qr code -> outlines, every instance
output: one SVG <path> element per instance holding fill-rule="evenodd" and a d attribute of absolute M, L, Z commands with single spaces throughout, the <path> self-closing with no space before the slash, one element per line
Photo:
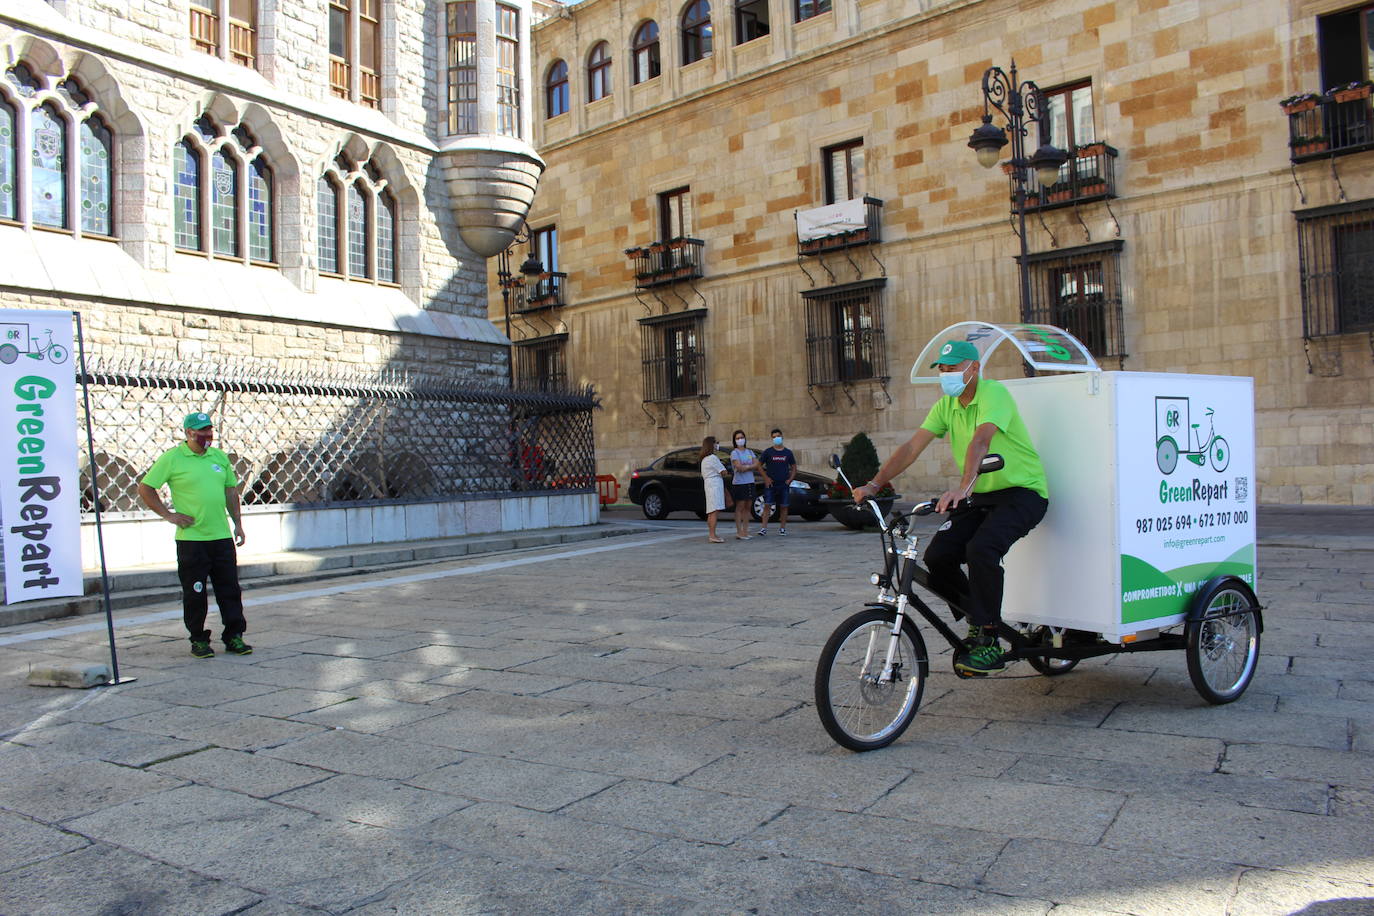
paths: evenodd
<path fill-rule="evenodd" d="M 1238 502 L 1245 502 L 1248 498 L 1248 477 L 1238 477 L 1234 478 L 1234 484 L 1235 500 Z"/>

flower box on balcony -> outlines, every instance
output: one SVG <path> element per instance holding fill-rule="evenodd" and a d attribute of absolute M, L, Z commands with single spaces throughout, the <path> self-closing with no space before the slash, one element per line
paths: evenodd
<path fill-rule="evenodd" d="M 1081 197 L 1091 197 L 1106 194 L 1106 185 L 1105 181 L 1099 180 L 1082 182 L 1079 187 L 1079 193 Z"/>
<path fill-rule="evenodd" d="M 1099 141 L 1081 145 L 1076 148 L 1075 153 L 1076 158 L 1089 158 L 1104 154 L 1106 151 L 1106 144 Z"/>
<path fill-rule="evenodd" d="M 1370 97 L 1371 93 L 1371 86 L 1367 84 L 1363 85 L 1354 84 L 1341 88 L 1331 90 L 1332 99 L 1338 103 L 1357 101 Z"/>
<path fill-rule="evenodd" d="M 1301 93 L 1285 99 L 1280 102 L 1284 112 L 1291 115 L 1315 109 L 1320 99 L 1318 95 L 1311 93 Z"/>
<path fill-rule="evenodd" d="M 1310 137 L 1306 138 L 1298 138 L 1293 141 L 1292 147 L 1294 156 L 1304 156 L 1324 152 L 1328 149 L 1328 140 L 1323 137 Z"/>
<path fill-rule="evenodd" d="M 1049 191 L 1048 199 L 1050 203 L 1062 202 L 1070 200 L 1072 195 L 1072 191 L 1068 189 L 1058 189 Z"/>

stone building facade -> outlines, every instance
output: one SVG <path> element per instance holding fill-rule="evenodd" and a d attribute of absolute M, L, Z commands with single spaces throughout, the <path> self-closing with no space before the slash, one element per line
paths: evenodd
<path fill-rule="evenodd" d="M 9 0 L 0 12 L 0 302 L 7 308 L 54 308 L 80 312 L 88 360 L 142 374 L 240 371 L 356 380 L 419 375 L 445 386 L 507 387 L 508 340 L 486 315 L 486 258 L 505 247 L 525 214 L 543 165 L 531 146 L 530 27 L 544 0 L 330 0 L 321 4 L 284 0 Z M 220 427 L 223 442 L 258 445 L 279 434 L 278 451 L 296 448 L 289 429 L 268 428 L 246 413 L 237 428 Z M 110 456 L 113 464 L 140 464 L 142 453 Z M 209 408 L 202 398 L 181 411 Z M 158 432 L 173 445 L 176 428 Z M 411 537 L 453 533 L 416 530 Z M 509 444 L 486 450 L 503 456 Z"/>
<path fill-rule="evenodd" d="M 493 318 L 511 312 L 518 370 L 529 385 L 559 374 L 595 385 L 604 399 L 597 432 L 600 470 L 621 477 L 670 449 L 744 427 L 758 443 L 772 426 L 784 428 L 804 467 L 819 469 L 838 444 L 862 429 L 885 455 L 920 423 L 931 397 L 905 382 L 917 352 L 939 330 L 961 320 L 1058 323 L 1088 342 L 1105 368 L 1254 376 L 1260 502 L 1374 505 L 1374 123 L 1366 83 L 1374 74 L 1374 3 L 1322 0 L 584 0 L 534 30 L 535 146 L 548 165 L 528 223 L 545 275 L 491 304 Z M 1028 186 L 1026 237 L 1030 301 L 1022 307 L 1010 179 L 980 167 L 966 143 L 984 111 L 981 82 L 986 69 L 1012 64 L 1045 92 L 1056 144 L 1073 155 L 1053 184 Z M 933 449 L 897 483 L 909 495 L 942 489 L 953 467 L 943 449 Z M 1290 113 L 1279 102 L 1313 92 L 1309 110 Z M 1354 83 L 1350 102 L 1324 92 Z"/>

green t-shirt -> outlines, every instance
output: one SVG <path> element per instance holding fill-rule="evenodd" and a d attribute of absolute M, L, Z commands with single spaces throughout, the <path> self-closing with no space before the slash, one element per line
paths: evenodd
<path fill-rule="evenodd" d="M 941 438 L 948 433 L 952 450 L 961 475 L 968 447 L 978 426 L 991 422 L 999 429 L 990 442 L 989 452 L 1003 455 L 1006 464 L 1002 471 L 979 476 L 972 492 L 987 492 L 1016 487 L 1031 489 L 1048 499 L 1047 479 L 1042 464 L 1009 390 L 997 380 L 979 378 L 974 398 L 967 407 L 962 406 L 957 397 L 943 396 L 933 405 L 921 427 Z"/>
<path fill-rule="evenodd" d="M 176 529 L 175 539 L 180 540 L 205 541 L 229 538 L 231 534 L 227 516 L 227 488 L 236 486 L 238 482 L 226 453 L 216 448 L 208 446 L 203 454 L 198 455 L 184 442 L 161 455 L 140 481 L 155 489 L 167 484 L 171 490 L 173 511 L 190 516 L 196 521 L 191 527 Z"/>

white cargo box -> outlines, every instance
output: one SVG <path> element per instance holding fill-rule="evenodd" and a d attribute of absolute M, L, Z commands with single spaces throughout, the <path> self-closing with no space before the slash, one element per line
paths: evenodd
<path fill-rule="evenodd" d="M 1007 339 L 1037 371 L 1058 370 L 1058 374 L 1001 379 L 1011 391 L 1045 467 L 1049 486 L 1049 511 L 1039 527 L 1012 548 L 1005 560 L 1004 620 L 1090 631 L 1118 643 L 1182 621 L 1195 592 L 1214 575 L 1233 574 L 1254 588 L 1256 579 L 1253 378 L 1183 374 L 1101 371 L 1079 342 L 1059 329 L 1046 326 L 1000 326 L 968 322 L 948 329 L 929 344 L 911 373 L 916 383 L 934 375 L 926 369 L 943 341 L 963 337 L 978 346 L 986 364 L 999 343 Z"/>

